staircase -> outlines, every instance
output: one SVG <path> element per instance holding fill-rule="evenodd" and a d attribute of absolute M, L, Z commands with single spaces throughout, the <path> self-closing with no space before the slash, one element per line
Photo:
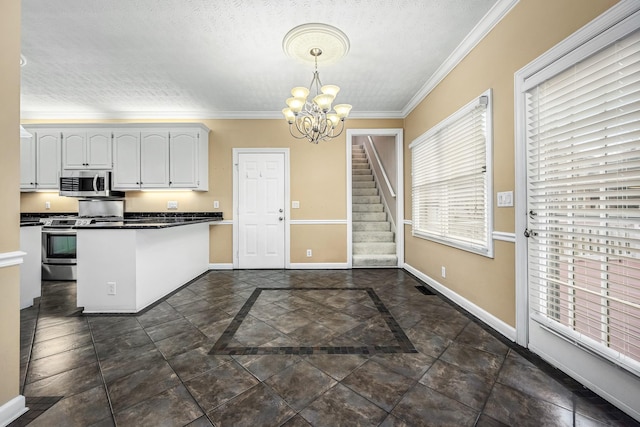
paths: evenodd
<path fill-rule="evenodd" d="M 391 223 L 387 219 L 387 214 L 384 209 L 364 148 L 359 145 L 352 145 L 352 224 L 353 234 L 352 238 L 353 244 L 353 267 L 397 267 L 396 246 L 394 232 L 391 231 Z"/>

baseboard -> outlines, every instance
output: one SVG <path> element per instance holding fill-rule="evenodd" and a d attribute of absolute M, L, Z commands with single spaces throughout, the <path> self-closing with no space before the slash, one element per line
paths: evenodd
<path fill-rule="evenodd" d="M 233 263 L 210 263 L 209 265 L 209 269 L 212 270 L 232 270 L 233 268 Z"/>
<path fill-rule="evenodd" d="M 448 288 L 405 262 L 404 268 L 409 272 L 461 307 L 510 340 L 515 342 L 516 334 L 516 329 L 490 313 L 458 294 Z"/>
<path fill-rule="evenodd" d="M 347 263 L 291 263 L 288 269 L 347 269 L 349 268 Z"/>
<path fill-rule="evenodd" d="M 0 427 L 4 427 L 11 423 L 23 414 L 28 411 L 28 409 L 25 404 L 25 396 L 19 395 L 17 396 L 0 407 Z"/>

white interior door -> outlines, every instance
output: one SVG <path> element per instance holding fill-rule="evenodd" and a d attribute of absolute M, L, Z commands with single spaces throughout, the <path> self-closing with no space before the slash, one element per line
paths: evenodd
<path fill-rule="evenodd" d="M 256 269 L 285 268 L 285 154 L 280 152 L 270 153 L 238 153 L 238 268 Z"/>

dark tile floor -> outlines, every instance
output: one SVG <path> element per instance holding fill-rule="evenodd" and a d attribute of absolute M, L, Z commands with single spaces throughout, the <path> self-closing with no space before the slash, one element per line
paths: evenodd
<path fill-rule="evenodd" d="M 247 270 L 209 272 L 147 311 L 137 316 L 82 316 L 75 306 L 75 282 L 44 282 L 40 305 L 21 311 L 21 389 L 31 410 L 12 425 L 55 426 L 430 426 L 638 425 L 618 410 L 519 347 L 506 342 L 437 295 L 425 295 L 415 288 L 422 283 L 400 269 L 360 269 L 331 271 Z"/>

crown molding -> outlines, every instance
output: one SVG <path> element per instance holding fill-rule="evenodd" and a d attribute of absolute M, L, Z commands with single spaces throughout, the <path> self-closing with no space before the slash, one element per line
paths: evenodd
<path fill-rule="evenodd" d="M 402 117 L 406 118 L 431 91 L 462 61 L 477 45 L 503 18 L 520 0 L 499 0 L 463 40 L 454 51 L 440 66 L 430 78 L 411 99 L 402 110 Z"/>

